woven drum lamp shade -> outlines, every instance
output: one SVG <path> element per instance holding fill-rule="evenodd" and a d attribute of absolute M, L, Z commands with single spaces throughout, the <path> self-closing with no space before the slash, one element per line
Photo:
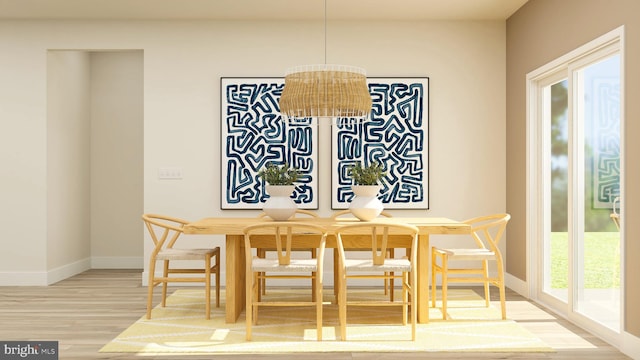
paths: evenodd
<path fill-rule="evenodd" d="M 366 81 L 366 73 L 364 69 L 356 67 L 340 65 L 328 65 L 308 65 L 295 67 L 285 72 L 285 84 L 279 103 L 281 113 L 289 119 L 300 119 L 314 117 L 322 117 L 329 118 L 336 117 L 367 118 L 371 112 L 372 102 Z"/>

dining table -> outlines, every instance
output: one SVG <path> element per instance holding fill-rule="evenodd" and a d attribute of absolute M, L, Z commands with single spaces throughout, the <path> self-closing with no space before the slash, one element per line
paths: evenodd
<path fill-rule="evenodd" d="M 227 323 L 235 323 L 244 309 L 245 301 L 245 263 L 244 228 L 254 224 L 275 221 L 267 217 L 258 218 L 254 217 L 208 217 L 186 224 L 183 229 L 185 234 L 220 235 L 225 235 L 225 319 Z M 419 229 L 419 234 L 417 254 L 417 299 L 418 323 L 425 323 L 429 322 L 429 288 L 430 250 L 429 237 L 433 234 L 470 234 L 470 226 L 462 222 L 448 218 L 436 217 L 390 217 L 376 219 L 375 222 L 398 223 L 414 225 Z M 327 232 L 326 248 L 337 248 L 337 242 L 335 232 L 338 227 L 351 223 L 361 221 L 356 218 L 342 218 L 319 217 L 315 218 L 295 218 L 288 221 L 311 222 L 323 226 Z M 345 248 L 363 248 L 370 245 L 354 239 L 353 243 L 344 243 Z M 389 247 L 400 248 L 410 248 L 405 239 L 395 242 L 390 239 Z M 299 248 L 309 248 L 308 244 L 299 244 Z"/>

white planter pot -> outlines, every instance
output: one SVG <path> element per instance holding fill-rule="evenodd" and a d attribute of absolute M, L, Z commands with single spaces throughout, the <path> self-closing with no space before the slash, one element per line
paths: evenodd
<path fill-rule="evenodd" d="M 355 196 L 351 201 L 349 209 L 354 216 L 363 221 L 369 221 L 379 216 L 382 211 L 383 211 L 384 207 L 383 203 L 379 200 L 377 196 L 381 187 L 380 185 L 356 185 L 358 186 L 351 186 Z"/>
<path fill-rule="evenodd" d="M 293 185 L 266 185 L 266 190 L 270 197 L 266 201 L 263 207 L 263 211 L 270 217 L 275 220 L 288 220 L 296 213 L 297 205 L 291 197 L 290 197 L 296 187 Z"/>

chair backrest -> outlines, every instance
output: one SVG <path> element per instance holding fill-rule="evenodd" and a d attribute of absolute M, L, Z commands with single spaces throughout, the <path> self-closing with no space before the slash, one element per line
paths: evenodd
<path fill-rule="evenodd" d="M 338 241 L 338 248 L 340 256 L 344 261 L 345 257 L 345 250 L 343 240 L 347 235 L 352 240 L 360 236 L 363 246 L 370 243 L 371 253 L 371 258 L 374 265 L 383 265 L 386 257 L 390 235 L 396 236 L 406 236 L 411 242 L 411 260 L 415 259 L 419 229 L 412 225 L 397 223 L 377 222 L 372 221 L 368 222 L 362 222 L 340 226 L 336 230 L 336 234 Z"/>
<path fill-rule="evenodd" d="M 612 212 L 610 215 L 610 217 L 616 226 L 617 229 L 620 230 L 620 213 L 619 215 L 618 210 L 620 207 L 620 199 L 619 197 L 615 197 L 613 201 L 612 208 Z"/>
<path fill-rule="evenodd" d="M 345 210 L 338 211 L 334 213 L 333 213 L 331 217 L 332 219 L 336 219 L 340 217 L 343 217 L 348 215 L 355 218 L 355 217 L 348 208 Z M 385 211 L 382 211 L 379 216 L 384 217 L 391 217 L 393 216 L 389 213 Z"/>
<path fill-rule="evenodd" d="M 252 252 L 249 250 L 258 246 L 276 249 L 278 260 L 280 265 L 289 265 L 291 260 L 291 252 L 292 248 L 318 248 L 318 260 L 321 264 L 326 244 L 326 231 L 324 227 L 316 224 L 304 222 L 275 221 L 273 222 L 265 223 L 247 226 L 244 230 L 245 247 L 248 265 L 252 260 Z"/>
<path fill-rule="evenodd" d="M 297 218 L 301 216 L 300 215 L 316 218 L 320 216 L 316 213 L 312 211 L 301 209 L 296 209 L 293 218 Z M 264 212 L 263 212 L 258 215 L 259 218 L 263 218 L 269 216 Z"/>
<path fill-rule="evenodd" d="M 503 235 L 510 217 L 510 214 L 491 214 L 493 215 L 482 216 L 463 221 L 471 226 L 471 234 L 476 243 L 479 248 L 484 248 L 499 253 L 498 245 Z"/>
<path fill-rule="evenodd" d="M 188 223 L 188 221 L 183 219 L 164 215 L 152 214 L 143 214 L 142 218 L 151 237 L 154 243 L 155 247 L 154 251 L 152 255 L 154 256 L 164 248 L 172 248 L 181 234 L 182 234 L 184 225 Z"/>

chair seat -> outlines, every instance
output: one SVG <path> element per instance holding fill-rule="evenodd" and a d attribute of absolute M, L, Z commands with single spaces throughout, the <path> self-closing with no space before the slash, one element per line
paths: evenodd
<path fill-rule="evenodd" d="M 279 265 L 278 259 L 266 259 L 257 257 L 253 257 L 252 270 L 255 272 L 280 272 L 285 273 L 302 271 L 306 272 L 310 271 L 315 273 L 317 270 L 317 259 L 291 259 L 289 265 Z"/>
<path fill-rule="evenodd" d="M 219 251 L 219 247 L 211 249 L 177 249 L 173 248 L 169 249 L 165 249 L 159 252 L 156 257 L 157 260 L 202 260 L 207 254 L 212 255 Z"/>
<path fill-rule="evenodd" d="M 382 265 L 374 265 L 372 259 L 345 259 L 345 267 L 348 272 L 407 272 L 411 271 L 411 262 L 407 259 L 385 259 L 384 264 Z"/>
<path fill-rule="evenodd" d="M 478 248 L 474 249 L 467 249 L 463 248 L 455 249 L 446 249 L 434 248 L 434 252 L 439 252 L 448 255 L 451 260 L 490 260 L 495 258 L 495 252 L 491 251 L 488 249 L 482 249 Z"/>

